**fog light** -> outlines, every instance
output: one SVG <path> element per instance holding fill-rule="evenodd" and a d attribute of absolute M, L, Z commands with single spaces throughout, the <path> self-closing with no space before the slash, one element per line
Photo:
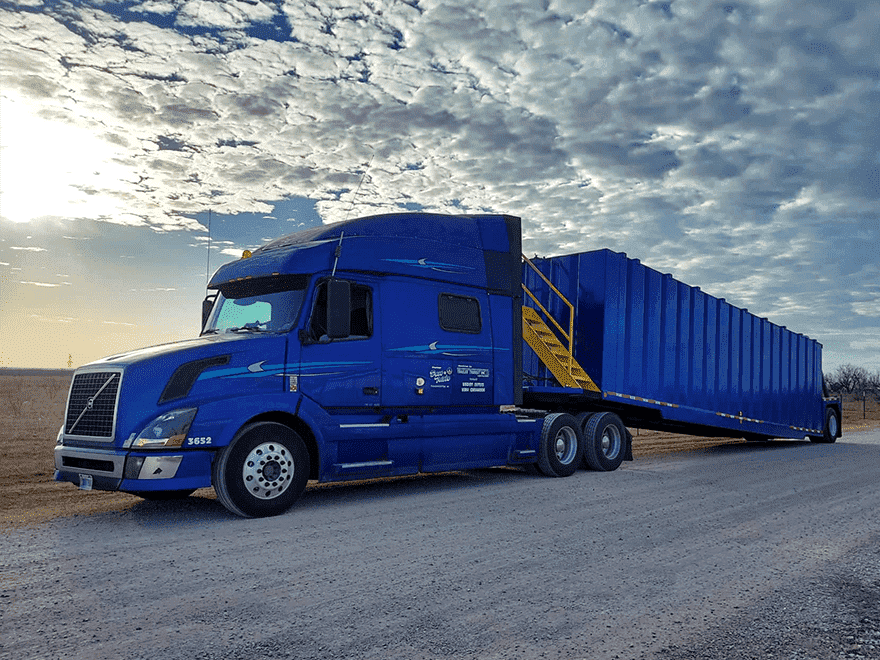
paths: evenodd
<path fill-rule="evenodd" d="M 129 456 L 126 460 L 124 472 L 124 479 L 137 479 L 146 457 L 133 457 Z"/>

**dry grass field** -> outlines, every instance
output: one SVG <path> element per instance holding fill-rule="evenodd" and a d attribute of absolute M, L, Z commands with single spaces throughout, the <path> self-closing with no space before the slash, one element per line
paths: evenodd
<path fill-rule="evenodd" d="M 80 491 L 71 484 L 53 482 L 55 437 L 62 422 L 72 371 L 1 369 L 0 374 L 0 531 L 64 516 L 72 516 L 125 509 L 141 501 L 135 496 L 119 493 Z M 686 451 L 743 441 L 729 439 L 705 438 L 647 431 L 634 431 L 634 457 L 671 452 Z M 852 431 L 880 426 L 880 404 L 869 400 L 864 420 L 862 401 L 844 403 L 844 431 Z M 203 489 L 195 494 L 204 497 L 214 497 L 212 489 Z"/>

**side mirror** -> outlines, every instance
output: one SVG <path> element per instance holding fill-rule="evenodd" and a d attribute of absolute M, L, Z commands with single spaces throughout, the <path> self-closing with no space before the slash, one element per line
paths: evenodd
<path fill-rule="evenodd" d="M 350 283 L 344 280 L 330 279 L 327 283 L 327 321 L 326 325 L 328 338 L 335 339 L 348 337 L 351 333 L 350 329 L 351 311 L 351 296 Z"/>
<path fill-rule="evenodd" d="M 217 297 L 217 293 L 212 296 L 208 296 L 203 300 L 202 307 L 202 319 L 201 328 L 203 332 L 206 325 L 214 304 Z"/>

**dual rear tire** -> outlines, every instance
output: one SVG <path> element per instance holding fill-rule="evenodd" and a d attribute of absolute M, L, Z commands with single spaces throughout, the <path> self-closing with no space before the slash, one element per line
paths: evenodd
<path fill-rule="evenodd" d="M 567 477 L 574 473 L 581 464 L 583 459 L 584 445 L 582 430 L 575 417 L 566 413 L 551 413 L 544 418 L 539 449 L 538 468 L 543 475 L 553 477 Z"/>
<path fill-rule="evenodd" d="M 610 412 L 582 413 L 575 418 L 582 427 L 585 441 L 583 462 L 585 468 L 596 471 L 612 471 L 617 469 L 624 459 L 628 440 L 627 430 L 619 416 Z"/>
<path fill-rule="evenodd" d="M 579 466 L 598 471 L 612 471 L 617 469 L 625 458 L 628 439 L 627 431 L 622 421 L 616 414 L 609 412 L 602 412 L 592 414 L 584 413 L 574 416 L 564 413 L 553 413 L 544 417 L 537 468 L 545 476 L 560 477 L 571 476 Z"/>

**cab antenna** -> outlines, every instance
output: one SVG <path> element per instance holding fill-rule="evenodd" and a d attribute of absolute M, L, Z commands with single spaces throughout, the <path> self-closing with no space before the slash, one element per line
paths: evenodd
<path fill-rule="evenodd" d="M 208 219 L 208 243 L 206 259 L 206 285 L 208 284 L 209 280 L 210 273 L 209 268 L 210 257 L 211 241 L 211 218 L 212 212 L 209 208 Z"/>
<path fill-rule="evenodd" d="M 375 154 L 372 154 L 367 166 L 364 171 L 360 180 L 358 186 L 352 199 L 348 210 L 347 211 L 345 219 L 348 220 L 350 214 L 360 190 L 362 184 L 370 167 Z"/>

